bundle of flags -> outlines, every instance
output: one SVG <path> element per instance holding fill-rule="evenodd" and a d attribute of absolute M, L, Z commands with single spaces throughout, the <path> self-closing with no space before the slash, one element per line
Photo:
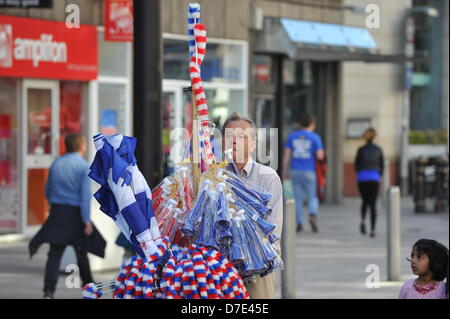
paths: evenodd
<path fill-rule="evenodd" d="M 219 252 L 213 249 L 194 245 L 184 248 L 169 243 L 166 236 L 155 253 L 145 258 L 135 255 L 124 264 L 115 282 L 112 290 L 114 299 L 248 299 L 249 295 L 242 280 L 234 266 Z M 97 299 L 104 295 L 94 284 L 88 284 L 83 289 L 83 299 Z"/>
<path fill-rule="evenodd" d="M 194 202 L 190 200 L 192 195 L 187 196 L 190 202 L 189 206 L 185 205 L 185 195 L 184 190 L 191 189 L 190 182 L 193 178 L 192 172 L 183 166 L 177 167 L 173 175 L 165 178 L 162 183 L 154 189 L 155 198 L 154 205 L 155 214 L 163 236 L 169 236 L 171 242 L 187 247 L 192 244 L 202 247 L 207 247 L 218 251 L 231 261 L 243 279 L 250 278 L 255 275 L 264 275 L 284 265 L 274 244 L 279 238 L 274 234 L 275 226 L 267 220 L 272 208 L 268 206 L 271 195 L 258 190 L 256 186 L 250 184 L 232 172 L 226 169 L 228 162 L 214 164 L 202 176 L 197 195 Z"/>
<path fill-rule="evenodd" d="M 123 266 L 112 287 L 113 297 L 117 299 L 204 298 L 249 298 L 241 276 L 227 257 L 212 247 L 201 245 L 192 245 L 182 248 L 176 245 L 170 246 L 169 237 L 160 238 L 160 226 L 166 236 L 176 230 L 181 234 L 180 227 L 186 217 L 185 212 L 191 211 L 194 204 L 191 180 L 191 176 L 187 167 L 181 167 L 176 174 L 182 186 L 177 192 L 180 201 L 176 201 L 170 196 L 161 196 L 174 189 L 168 177 L 155 191 L 159 205 L 155 205 L 160 220 L 155 219 L 155 211 L 153 207 L 152 193 L 145 179 L 139 170 L 134 155 L 137 139 L 119 134 L 106 137 L 99 133 L 93 137 L 97 152 L 88 175 L 101 186 L 94 196 L 100 204 L 100 209 L 115 221 L 119 228 L 139 254 L 129 259 Z M 99 299 L 105 292 L 101 290 L 108 284 L 96 285 L 91 283 L 83 287 L 83 299 Z M 177 221 L 177 227 L 172 223 L 166 223 L 169 217 Z M 171 216 L 171 210 L 185 213 Z"/>
<path fill-rule="evenodd" d="M 173 175 L 167 177 L 157 186 L 153 190 L 153 206 L 155 214 L 162 236 L 168 236 L 171 243 L 185 246 L 189 244 L 181 232 L 181 226 L 184 224 L 187 212 L 193 208 L 195 198 L 194 196 L 192 172 L 190 165 L 177 166 Z"/>

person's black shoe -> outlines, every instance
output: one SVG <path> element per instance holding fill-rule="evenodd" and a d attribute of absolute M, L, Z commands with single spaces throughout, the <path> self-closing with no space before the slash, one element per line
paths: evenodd
<path fill-rule="evenodd" d="M 297 225 L 296 232 L 301 232 L 303 230 L 303 226 L 301 225 Z"/>
<path fill-rule="evenodd" d="M 370 237 L 375 237 L 375 231 L 372 230 L 370 234 Z"/>
<path fill-rule="evenodd" d="M 310 223 L 312 228 L 313 232 L 317 233 L 319 231 L 317 221 L 317 217 L 314 215 L 310 215 L 309 220 Z"/>
<path fill-rule="evenodd" d="M 360 231 L 362 234 L 366 234 L 366 230 L 365 225 L 366 224 L 362 223 L 360 225 Z"/>

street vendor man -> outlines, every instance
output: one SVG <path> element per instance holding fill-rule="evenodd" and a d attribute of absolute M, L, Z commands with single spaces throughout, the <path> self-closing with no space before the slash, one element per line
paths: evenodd
<path fill-rule="evenodd" d="M 271 199 L 268 205 L 273 209 L 267 220 L 277 226 L 273 233 L 281 238 L 283 219 L 283 196 L 281 180 L 275 170 L 265 165 L 260 164 L 251 158 L 251 154 L 256 148 L 257 139 L 256 136 L 256 127 L 253 121 L 247 118 L 241 117 L 237 113 L 233 113 L 225 122 L 222 128 L 222 146 L 223 150 L 227 150 L 232 149 L 233 160 L 239 173 L 240 177 L 246 180 L 251 184 L 257 186 L 263 191 L 272 195 Z M 274 271 L 262 277 L 258 276 L 245 283 L 249 294 L 252 299 L 274 299 L 276 291 L 276 275 Z M 280 240 L 274 242 L 279 254 L 281 255 Z"/>

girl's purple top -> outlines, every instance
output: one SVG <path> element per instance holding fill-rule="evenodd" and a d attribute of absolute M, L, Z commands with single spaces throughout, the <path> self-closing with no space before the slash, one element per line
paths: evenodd
<path fill-rule="evenodd" d="M 401 288 L 399 296 L 399 299 L 446 299 L 445 286 L 445 282 L 436 282 L 436 286 L 430 285 L 423 286 L 421 285 L 415 285 L 415 279 L 411 279 L 406 281 Z M 417 291 L 421 290 L 422 292 Z"/>

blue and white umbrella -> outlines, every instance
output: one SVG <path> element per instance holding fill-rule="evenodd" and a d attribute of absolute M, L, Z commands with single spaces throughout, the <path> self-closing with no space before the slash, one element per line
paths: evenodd
<path fill-rule="evenodd" d="M 102 186 L 94 195 L 100 205 L 100 209 L 115 221 L 121 231 L 141 256 L 145 257 L 157 251 L 157 246 L 162 240 L 153 210 L 151 192 L 145 179 L 139 170 L 134 155 L 137 139 L 119 134 L 105 137 L 100 133 L 94 136 L 94 142 L 97 152 L 94 160 L 90 168 L 89 176 Z"/>

